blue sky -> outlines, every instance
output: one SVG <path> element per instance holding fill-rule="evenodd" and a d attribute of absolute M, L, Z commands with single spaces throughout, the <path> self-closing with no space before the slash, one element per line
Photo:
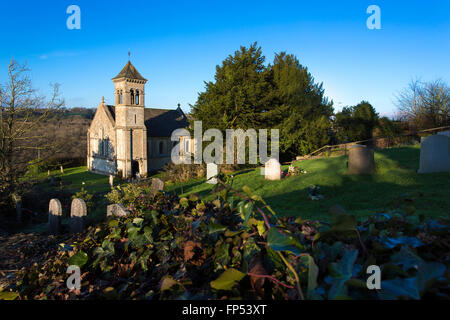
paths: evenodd
<path fill-rule="evenodd" d="M 236 1 L 232 0 L 186 1 L 64 1 L 41 1 L 9 1 L 0 3 L 0 82 L 4 83 L 7 75 L 7 65 L 12 57 L 21 62 L 27 62 L 31 69 L 34 86 L 44 94 L 49 94 L 49 83 L 59 83 L 68 107 L 96 107 L 104 95 L 107 102 L 113 104 L 113 85 L 111 80 L 127 62 L 130 49 L 132 62 L 149 81 L 146 88 L 146 107 L 175 108 L 179 102 L 185 111 L 189 111 L 189 104 L 195 103 L 198 92 L 204 91 L 204 81 L 213 80 L 216 65 L 240 47 L 257 41 L 262 48 L 268 63 L 272 61 L 275 52 L 285 51 L 296 55 L 302 64 L 306 66 L 318 82 L 323 82 L 326 95 L 334 101 L 337 110 L 346 105 L 353 105 L 364 99 L 372 103 L 381 114 L 388 114 L 394 111 L 395 94 L 416 77 L 428 80 L 439 78 L 450 82 L 450 0 L 412 1 Z M 66 28 L 67 6 L 77 4 L 81 10 L 81 30 L 70 30 Z M 366 27 L 367 7 L 374 4 L 381 8 L 381 30 L 370 30 Z"/>

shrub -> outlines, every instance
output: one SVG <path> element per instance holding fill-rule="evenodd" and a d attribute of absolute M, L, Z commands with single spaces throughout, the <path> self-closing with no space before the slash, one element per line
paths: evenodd
<path fill-rule="evenodd" d="M 35 176 L 39 175 L 38 174 L 47 170 L 47 166 L 43 160 L 41 159 L 34 159 L 36 160 L 29 161 L 28 164 L 28 174 L 34 177 Z"/>
<path fill-rule="evenodd" d="M 119 185 L 113 188 L 111 192 L 104 196 L 109 200 L 110 203 L 116 203 L 121 204 L 127 207 L 131 204 L 135 203 L 140 196 L 145 192 L 144 189 L 134 184 L 127 184 L 123 185 Z"/>
<path fill-rule="evenodd" d="M 163 180 L 169 180 L 173 182 L 184 182 L 192 179 L 203 178 L 206 174 L 206 164 L 177 164 L 169 163 L 164 166 L 163 171 Z"/>
<path fill-rule="evenodd" d="M 77 239 L 65 245 L 41 265 L 35 264 L 20 271 L 15 289 L 22 299 L 223 299 L 392 299 L 448 298 L 449 272 L 449 248 L 444 244 L 449 242 L 448 222 L 422 219 L 414 215 L 410 199 L 397 199 L 392 211 L 376 214 L 361 222 L 338 205 L 330 208 L 330 223 L 291 217 L 278 218 L 267 203 L 247 187 L 237 191 L 228 186 L 217 186 L 221 191 L 214 201 L 202 202 L 195 196 L 180 199 L 160 192 L 155 198 L 143 193 L 136 200 L 140 208 L 136 206 L 128 217 L 114 218 L 98 226 L 89 229 Z M 74 264 L 83 268 L 83 283 L 80 291 L 69 291 L 66 286 L 66 267 Z M 368 290 L 366 268 L 371 265 L 378 265 L 383 271 L 381 290 Z"/>
<path fill-rule="evenodd" d="M 81 190 L 73 195 L 72 198 L 73 199 L 79 198 L 85 201 L 87 208 L 88 211 L 90 212 L 93 206 L 93 195 L 89 193 L 88 192 L 84 187 L 83 185 L 81 189 Z M 84 182 L 83 183 L 84 185 Z"/>

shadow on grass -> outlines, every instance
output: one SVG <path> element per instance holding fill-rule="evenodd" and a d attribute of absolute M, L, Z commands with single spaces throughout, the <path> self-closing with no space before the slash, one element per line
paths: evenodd
<path fill-rule="evenodd" d="M 421 175 L 416 173 L 420 149 L 411 153 L 410 148 L 396 148 L 395 150 L 389 149 L 376 153 L 376 164 L 377 172 L 372 175 L 350 175 L 342 171 L 343 165 L 331 161 L 325 170 L 329 172 L 337 172 L 339 183 L 328 185 L 325 180 L 317 179 L 314 184 L 320 187 L 320 193 L 324 195 L 324 200 L 309 200 L 306 186 L 297 190 L 264 197 L 264 198 L 280 216 L 300 216 L 307 219 L 328 218 L 328 209 L 335 204 L 340 204 L 349 212 L 361 218 L 392 209 L 392 201 L 404 195 L 413 200 L 413 205 L 415 209 L 415 214 L 423 214 L 427 217 L 443 217 L 448 218 L 450 214 L 449 210 L 450 206 L 449 189 L 450 173 L 425 174 Z"/>

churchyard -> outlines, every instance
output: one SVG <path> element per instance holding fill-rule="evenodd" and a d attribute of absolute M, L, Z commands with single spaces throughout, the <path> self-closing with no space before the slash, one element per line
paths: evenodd
<path fill-rule="evenodd" d="M 110 185 L 111 177 L 86 172 L 86 167 L 66 168 L 39 175 L 35 186 L 44 198 L 59 192 L 74 195 L 61 201 L 53 196 L 48 205 L 48 221 L 20 230 L 34 233 L 3 238 L 0 255 L 5 258 L 1 266 L 22 270 L 1 285 L 11 291 L 0 290 L 0 299 L 15 299 L 19 297 L 38 299 L 154 299 L 175 299 L 181 295 L 189 299 L 197 296 L 195 292 L 203 292 L 202 299 L 219 298 L 239 283 L 239 290 L 232 295 L 245 298 L 265 297 L 263 292 L 252 284 L 249 291 L 243 279 L 247 275 L 254 279 L 258 277 L 254 267 L 232 261 L 227 246 L 218 245 L 217 237 L 223 237 L 228 242 L 241 241 L 240 230 L 249 230 L 241 235 L 257 251 L 268 250 L 267 258 L 271 260 L 279 277 L 292 268 L 291 264 L 307 266 L 307 270 L 316 270 L 314 275 L 294 272 L 295 280 L 286 278 L 282 288 L 277 287 L 270 299 L 282 299 L 288 294 L 294 299 L 338 299 L 342 297 L 361 299 L 390 299 L 407 298 L 418 299 L 431 294 L 441 294 L 443 283 L 432 288 L 425 288 L 426 281 L 434 281 L 446 272 L 443 258 L 448 250 L 435 242 L 437 236 L 448 237 L 447 226 L 450 204 L 449 191 L 450 171 L 447 167 L 449 142 L 445 134 L 422 138 L 422 144 L 414 143 L 376 150 L 358 145 L 350 147 L 347 155 L 302 160 L 281 166 L 276 160 L 268 162 L 262 172 L 260 167 L 243 169 L 224 176 L 211 163 L 209 176 L 181 183 L 163 182 L 164 174 L 158 173 L 141 182 L 133 183 L 117 179 Z M 416 263 L 421 264 L 416 278 L 397 278 L 369 285 L 368 288 L 385 288 L 376 294 L 366 289 L 362 290 L 366 275 L 362 271 L 352 278 L 356 285 L 342 282 L 327 270 L 321 267 L 329 258 L 344 253 L 339 264 L 348 263 L 357 270 L 374 258 L 383 270 L 393 263 L 403 263 L 403 255 L 412 255 L 411 248 L 417 250 Z M 68 290 L 64 287 L 65 271 L 57 268 L 65 259 L 72 269 L 81 267 L 99 275 L 89 278 L 90 289 Z M 189 287 L 180 286 L 174 278 L 181 270 L 157 262 L 162 253 L 170 261 L 179 261 L 176 241 L 184 245 L 184 263 L 192 266 L 198 275 L 186 274 Z M 152 273 L 144 290 L 135 282 L 129 282 L 126 277 L 148 277 L 148 272 Z M 245 257 L 249 249 L 247 244 L 232 249 Z M 139 263 L 140 267 L 129 269 L 115 268 L 116 263 L 124 266 Z M 153 282 L 169 288 L 156 292 L 147 289 L 154 287 Z M 206 252 L 213 251 L 213 261 L 206 260 Z M 27 253 L 23 259 L 23 248 L 32 248 L 33 254 Z M 189 233 L 180 227 L 188 221 Z M 28 277 L 38 273 L 38 283 Z M 278 261 L 273 257 L 276 251 L 283 260 Z M 189 240 L 193 231 L 198 242 Z M 120 249 L 124 241 L 131 249 Z M 153 243 L 161 247 L 155 254 Z M 314 250 L 321 250 L 325 255 L 317 255 Z M 113 286 L 106 287 L 113 278 Z M 228 189 L 229 197 L 222 194 Z"/>
<path fill-rule="evenodd" d="M 221 267 L 231 263 L 227 245 L 216 245 L 217 237 L 223 237 L 228 242 L 241 241 L 240 229 L 256 232 L 242 235 L 255 251 L 268 250 L 267 259 L 272 259 L 279 277 L 294 265 L 303 265 L 315 270 L 316 274 L 294 273 L 297 280 L 286 278 L 282 288 L 277 287 L 271 299 L 283 299 L 287 293 L 294 299 L 337 299 L 348 296 L 358 299 L 397 299 L 403 297 L 415 299 L 439 292 L 443 284 L 426 289 L 425 284 L 446 272 L 443 262 L 447 250 L 435 242 L 437 234 L 445 237 L 450 206 L 449 187 L 450 172 L 419 174 L 418 169 L 428 170 L 435 159 L 431 154 L 424 155 L 419 143 L 374 151 L 364 146 L 353 147 L 348 155 L 298 161 L 280 167 L 283 173 L 270 170 L 261 175 L 261 168 L 252 168 L 234 172 L 227 178 L 228 184 L 220 184 L 224 176 L 219 175 L 215 184 L 203 177 L 180 184 L 160 181 L 161 173 L 150 177 L 151 183 L 137 184 L 116 181 L 114 189 L 107 196 L 109 201 L 100 205 L 94 202 L 93 207 L 101 208 L 99 220 L 91 218 L 86 201 L 74 197 L 65 208 L 58 199 L 50 199 L 48 221 L 39 239 L 33 234 L 19 238 L 35 248 L 35 252 L 19 262 L 28 267 L 17 274 L 19 280 L 18 291 L 0 292 L 0 297 L 15 298 L 19 295 L 36 299 L 128 299 L 175 299 L 181 295 L 189 299 L 197 297 L 196 293 L 203 289 L 201 299 L 218 298 L 240 282 L 238 291 L 233 291 L 233 296 L 247 298 L 264 297 L 264 293 L 252 285 L 248 292 L 242 279 L 247 275 L 237 269 Z M 393 263 L 403 263 L 404 255 L 412 255 L 411 248 L 417 249 L 416 263 L 422 264 L 417 275 L 421 280 L 398 278 L 381 282 L 382 290 L 377 293 L 363 289 L 366 273 L 355 271 L 354 284 L 341 282 L 340 277 L 353 277 L 349 275 L 323 277 L 328 271 L 321 266 L 341 252 L 345 253 L 338 264 L 348 263 L 357 271 L 372 258 L 383 270 Z M 84 173 L 84 166 L 60 171 L 61 181 L 74 181 L 71 185 L 104 195 L 110 188 L 107 177 Z M 90 290 L 66 290 L 64 284 L 66 273 L 57 271 L 60 259 L 68 261 L 72 268 L 82 267 L 98 274 L 89 278 Z M 177 242 L 184 242 L 184 263 L 197 270 L 186 275 L 189 285 L 181 287 L 174 278 L 180 271 L 169 264 L 156 263 L 162 253 L 169 261 L 178 261 Z M 128 276 L 145 278 L 152 273 L 144 289 L 135 282 L 128 282 Z M 258 277 L 254 267 L 238 264 L 251 277 Z M 1 256 L 15 246 L 14 240 L 2 244 Z M 152 281 L 169 287 L 159 292 L 146 291 L 154 286 Z M 219 184 L 231 193 L 229 197 L 212 190 Z M 129 269 L 115 268 L 116 263 L 125 266 L 137 262 L 141 267 Z M 48 178 L 42 177 L 41 186 L 49 190 L 56 187 L 48 184 Z M 29 274 L 39 273 L 39 282 L 29 282 Z M 233 249 L 245 256 L 247 244 Z M 19 264 L 10 258 L 5 264 L 16 268 Z M 42 283 L 57 283 L 44 292 Z M 214 264 L 206 258 L 206 252 L 212 252 Z M 223 271 L 217 279 L 212 266 Z M 435 146 L 427 146 L 427 152 L 437 152 Z M 197 241 L 190 240 L 190 232 L 195 232 Z M 131 247 L 123 252 L 122 241 Z M 439 262 L 427 264 L 423 257 Z M 189 233 L 183 230 L 187 218 Z M 278 262 L 270 252 L 283 258 Z M 161 248 L 155 253 L 152 242 Z M 316 255 L 314 250 L 320 250 L 326 255 Z M 278 232 L 281 225 L 288 234 Z M 105 287 L 114 278 L 113 286 Z M 373 283 L 368 289 L 380 286 Z M 66 226 L 60 224 L 65 218 Z M 270 277 L 276 284 L 280 281 Z M 204 291 L 205 282 L 209 289 Z M 42 250 L 49 250 L 44 256 Z"/>
<path fill-rule="evenodd" d="M 355 175 L 347 173 L 347 157 L 343 156 L 308 160 L 294 162 L 293 165 L 305 170 L 307 173 L 294 176 L 275 181 L 267 181 L 260 173 L 260 169 L 244 170 L 234 173 L 233 186 L 238 189 L 247 184 L 255 193 L 263 197 L 274 209 L 278 214 L 300 216 L 306 219 L 322 218 L 327 219 L 329 207 L 334 204 L 339 204 L 357 216 L 364 217 L 373 214 L 374 210 L 378 212 L 382 212 L 395 204 L 396 198 L 405 197 L 413 199 L 416 212 L 431 217 L 443 216 L 448 218 L 450 214 L 450 206 L 449 187 L 450 173 L 418 174 L 420 154 L 420 144 L 414 144 L 375 151 L 375 175 Z M 195 179 L 185 183 L 169 184 L 166 191 L 180 193 L 183 188 L 183 196 L 197 194 L 202 198 L 213 199 L 211 192 L 213 185 L 206 184 L 203 179 Z M 325 197 L 321 200 L 311 200 L 308 195 L 307 188 L 312 185 L 320 186 L 320 192 Z M 290 165 L 283 165 L 282 169 L 287 170 Z"/>
<path fill-rule="evenodd" d="M 256 194 L 260 196 L 281 216 L 294 216 L 306 219 L 329 219 L 329 208 L 335 204 L 339 204 L 360 219 L 370 216 L 375 212 L 383 212 L 391 210 L 401 199 L 409 199 L 415 213 L 431 218 L 450 217 L 450 205 L 449 188 L 450 172 L 422 174 L 417 173 L 420 166 L 420 144 L 412 144 L 374 151 L 375 172 L 371 174 L 351 174 L 347 168 L 348 156 L 325 157 L 318 159 L 309 159 L 301 161 L 294 161 L 291 165 L 299 168 L 306 173 L 286 177 L 282 177 L 278 180 L 266 180 L 261 173 L 261 168 L 245 169 L 232 173 L 232 186 L 237 189 L 247 186 Z M 105 220 L 108 201 L 103 196 L 111 190 L 108 177 L 90 172 L 86 172 L 86 167 L 66 168 L 63 175 L 59 170 L 52 171 L 51 176 L 61 180 L 64 191 L 73 194 L 77 193 L 83 188 L 90 194 L 94 195 L 94 203 L 88 219 L 89 223 L 97 223 Z M 215 185 L 207 182 L 207 176 L 181 183 L 166 182 L 164 191 L 182 198 L 195 194 L 205 201 L 213 200 L 215 196 L 213 192 Z M 47 173 L 42 173 L 38 178 L 41 182 L 35 187 L 44 195 L 49 192 L 61 190 L 61 183 L 50 184 Z M 28 226 L 21 230 L 27 232 L 47 232 L 46 222 L 36 225 Z M 312 200 L 307 190 L 312 186 L 317 186 L 322 199 Z M 69 225 L 70 203 L 65 203 L 62 225 Z M 163 173 L 157 173 L 149 178 L 162 178 Z M 280 169 L 287 171 L 290 165 L 283 165 Z M 116 178 L 115 184 L 126 183 Z"/>

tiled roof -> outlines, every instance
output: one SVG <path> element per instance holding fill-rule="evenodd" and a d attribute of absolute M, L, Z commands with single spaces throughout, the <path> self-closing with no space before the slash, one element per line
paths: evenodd
<path fill-rule="evenodd" d="M 152 137 L 170 137 L 173 131 L 179 128 L 187 128 L 189 125 L 188 120 L 185 114 L 179 109 L 172 110 L 166 109 L 148 108 L 144 108 L 144 119 L 145 125 L 147 129 L 147 136 Z M 115 106 L 108 105 L 107 110 L 111 115 L 114 121 L 116 120 L 115 111 Z"/>
<path fill-rule="evenodd" d="M 185 128 L 189 126 L 188 119 L 180 109 L 173 110 L 145 108 L 145 112 L 144 116 L 145 120 L 145 124 L 147 128 L 147 135 L 154 137 L 170 137 L 173 131 L 179 128 Z"/>
<path fill-rule="evenodd" d="M 123 78 L 130 79 L 134 79 L 147 81 L 137 70 L 129 60 L 128 62 L 117 76 L 113 78 L 113 80 Z"/>

